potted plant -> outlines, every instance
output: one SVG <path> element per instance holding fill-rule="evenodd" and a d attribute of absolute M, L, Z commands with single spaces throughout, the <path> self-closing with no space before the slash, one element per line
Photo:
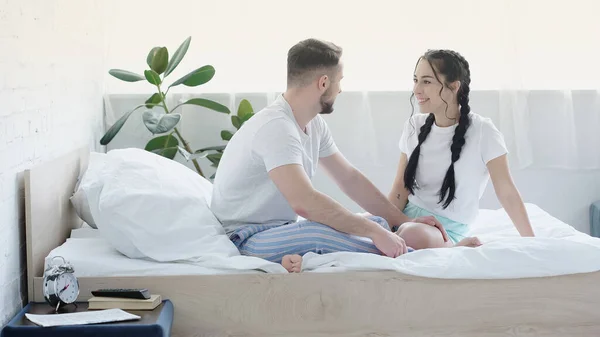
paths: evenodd
<path fill-rule="evenodd" d="M 115 137 L 132 114 L 139 109 L 145 109 L 141 115 L 144 125 L 155 136 L 144 146 L 146 150 L 173 160 L 178 152 L 187 160 L 191 160 L 196 170 L 201 176 L 205 177 L 197 160 L 203 158 L 209 159 L 213 167 L 217 168 L 226 145 L 210 146 L 194 150 L 185 139 L 177 127 L 181 119 L 181 114 L 176 110 L 184 105 L 194 105 L 204 107 L 214 111 L 227 114 L 231 113 L 228 107 L 214 101 L 202 98 L 192 98 L 171 108 L 167 105 L 166 98 L 171 88 L 181 85 L 195 87 L 209 82 L 215 76 L 215 68 L 210 65 L 205 65 L 194 70 L 166 86 L 165 80 L 181 62 L 187 52 L 192 38 L 188 37 L 178 48 L 170 59 L 167 47 L 155 47 L 151 49 L 146 58 L 146 62 L 149 68 L 144 71 L 144 75 L 121 69 L 110 69 L 109 74 L 122 81 L 131 82 L 146 81 L 155 87 L 156 91 L 143 103 L 128 111 L 109 128 L 100 141 L 101 145 L 107 145 Z M 227 142 L 240 127 L 255 114 L 249 101 L 244 99 L 239 104 L 236 115 L 231 115 L 231 123 L 235 127 L 235 131 L 221 130 L 221 138 Z"/>

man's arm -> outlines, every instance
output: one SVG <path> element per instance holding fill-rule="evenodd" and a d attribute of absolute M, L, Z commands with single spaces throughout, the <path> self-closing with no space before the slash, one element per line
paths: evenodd
<path fill-rule="evenodd" d="M 327 173 L 333 179 L 343 192 L 358 204 L 366 211 L 374 215 L 380 216 L 387 220 L 390 226 L 399 226 L 403 223 L 411 220 L 388 200 L 384 194 L 358 170 L 350 164 L 340 152 L 338 152 L 330 156 L 320 159 L 320 163 Z"/>
<path fill-rule="evenodd" d="M 381 193 L 381 191 L 358 170 L 354 167 L 338 152 L 330 156 L 320 159 L 320 162 L 328 174 L 346 194 L 368 212 L 374 215 L 380 216 L 387 220 L 390 226 L 400 226 L 406 222 L 418 222 L 434 226 L 440 230 L 445 241 L 448 241 L 448 236 L 440 222 L 434 217 L 430 216 L 422 217 L 415 219 L 411 219 L 402 212 L 406 203 L 408 195 L 398 191 L 398 175 L 392 187 L 391 194 L 399 194 L 398 203 L 393 203 Z M 404 170 L 402 167 L 402 175 Z M 402 159 L 400 165 L 402 166 Z"/>
<path fill-rule="evenodd" d="M 384 229 L 377 224 L 347 210 L 341 205 L 331 198 L 324 194 L 314 189 L 303 169 L 300 165 L 292 164 L 278 167 L 269 172 L 270 177 L 283 195 L 297 214 L 309 220 L 325 224 L 339 231 L 355 235 L 366 237 L 370 237 L 375 233 Z"/>
<path fill-rule="evenodd" d="M 404 241 L 399 237 L 383 228 L 376 223 L 366 218 L 351 212 L 331 198 L 314 189 L 303 168 L 298 164 L 281 165 L 269 171 L 269 176 L 297 214 L 309 220 L 324 224 L 344 233 L 371 238 L 378 249 L 388 256 L 397 257 L 407 251 Z"/>

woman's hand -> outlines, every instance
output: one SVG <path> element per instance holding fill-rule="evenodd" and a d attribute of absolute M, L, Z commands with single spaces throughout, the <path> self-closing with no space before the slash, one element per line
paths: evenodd
<path fill-rule="evenodd" d="M 444 242 L 448 242 L 449 240 L 448 234 L 442 224 L 433 216 L 422 216 L 424 217 L 419 217 L 411 220 L 411 222 L 421 223 L 429 225 L 437 228 L 442 234 L 444 241 Z"/>

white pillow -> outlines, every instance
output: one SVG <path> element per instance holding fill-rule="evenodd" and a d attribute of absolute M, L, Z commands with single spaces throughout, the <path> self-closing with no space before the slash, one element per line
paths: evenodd
<path fill-rule="evenodd" d="M 132 258 L 147 258 L 161 262 L 192 259 L 203 257 L 227 257 L 240 255 L 238 250 L 226 235 L 222 226 L 209 208 L 209 202 L 212 191 L 212 184 L 187 167 L 177 162 L 141 149 L 130 148 L 108 151 L 106 163 L 99 179 L 85 190 L 93 217 L 102 236 L 121 253 Z"/>
<path fill-rule="evenodd" d="M 91 152 L 88 160 L 87 167 L 77 183 L 75 189 L 74 194 L 69 198 L 79 218 L 81 219 L 91 227 L 96 229 L 97 227 L 91 214 L 89 204 L 86 196 L 84 190 L 97 180 L 99 174 L 102 170 L 105 164 L 106 158 L 106 153 Z"/>
<path fill-rule="evenodd" d="M 84 223 L 81 228 L 76 228 L 71 230 L 71 234 L 69 238 L 73 239 L 84 238 L 99 238 L 100 236 L 99 231 L 96 229 Z"/>

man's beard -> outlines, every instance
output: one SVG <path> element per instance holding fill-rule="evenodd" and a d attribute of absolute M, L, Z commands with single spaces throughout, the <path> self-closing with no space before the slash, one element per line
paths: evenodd
<path fill-rule="evenodd" d="M 318 113 L 320 114 L 331 114 L 333 111 L 333 102 L 330 103 L 325 101 L 323 95 L 321 98 L 320 102 L 321 106 L 321 112 Z"/>

